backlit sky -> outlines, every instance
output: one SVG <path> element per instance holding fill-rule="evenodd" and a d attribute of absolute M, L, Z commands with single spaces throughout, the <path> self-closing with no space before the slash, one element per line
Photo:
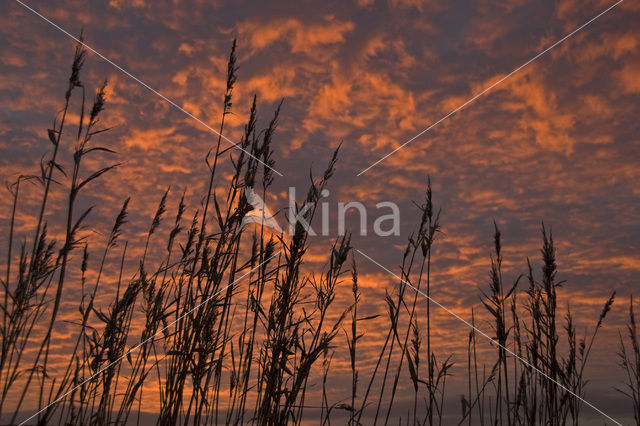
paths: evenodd
<path fill-rule="evenodd" d="M 640 297 L 640 30 L 640 2 L 628 0 L 361 176 L 355 175 L 614 3 L 610 1 L 483 0 L 438 2 L 431 0 L 290 1 L 149 1 L 27 0 L 27 4 L 75 35 L 83 29 L 86 43 L 214 128 L 218 127 L 228 54 L 234 36 L 238 41 L 239 75 L 228 137 L 239 141 L 253 93 L 257 95 L 261 126 L 266 125 L 280 99 L 285 98 L 274 148 L 278 176 L 268 203 L 274 211 L 285 207 L 287 187 L 295 185 L 300 200 L 308 185 L 309 168 L 319 175 L 334 149 L 342 142 L 336 176 L 330 181 L 328 202 L 335 214 L 337 202 L 361 201 L 369 207 L 368 235 L 355 238 L 354 245 L 397 273 L 406 240 L 420 216 L 411 200 L 422 200 L 428 175 L 432 179 L 436 204 L 442 208 L 442 234 L 435 257 L 434 298 L 468 318 L 472 306 L 480 310 L 478 288 L 487 288 L 494 219 L 504 236 L 506 274 L 510 280 L 526 270 L 526 258 L 539 259 L 540 222 L 552 226 L 558 249 L 559 278 L 568 280 L 561 291 L 561 309 L 570 301 L 580 329 L 592 327 L 605 299 L 616 289 L 619 295 L 594 350 L 587 399 L 623 419 L 631 414 L 630 404 L 611 389 L 622 376 L 615 353 L 617 330 L 623 328 L 630 293 Z M 103 125 L 115 127 L 99 141 L 117 152 L 122 165 L 87 198 L 99 204 L 90 223 L 98 236 L 106 232 L 123 199 L 132 194 L 130 245 L 143 232 L 165 188 L 172 186 L 171 202 L 176 202 L 185 187 L 194 209 L 205 184 L 204 158 L 217 136 L 95 55 L 89 55 L 83 76 L 90 97 L 105 77 L 109 82 Z M 40 156 L 49 148 L 45 133 L 62 104 L 74 43 L 70 38 L 12 0 L 0 3 L 0 180 L 12 181 L 19 172 L 37 173 Z M 382 310 L 384 290 L 395 284 L 391 276 L 360 257 L 364 299 L 372 313 Z M 371 234 L 376 202 L 395 201 L 401 208 L 401 236 L 381 238 Z M 466 326 L 442 314 L 443 349 L 465 360 Z M 325 263 L 330 238 L 312 239 L 311 265 Z M 6 230 L 10 211 L 7 202 L 0 212 L 0 228 Z M 27 208 L 18 217 L 19 230 L 28 230 Z M 584 407 L 585 418 L 600 419 Z M 357 231 L 357 217 L 347 223 Z M 333 235 L 338 228 L 332 217 Z"/>

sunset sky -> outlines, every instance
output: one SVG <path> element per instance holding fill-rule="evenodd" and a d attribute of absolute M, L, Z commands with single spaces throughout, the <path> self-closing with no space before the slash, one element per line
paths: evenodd
<path fill-rule="evenodd" d="M 300 203 L 309 183 L 309 170 L 320 175 L 337 145 L 342 144 L 336 174 L 329 183 L 330 235 L 311 238 L 309 267 L 318 269 L 327 261 L 330 245 L 337 232 L 337 202 L 362 201 L 368 208 L 368 236 L 354 235 L 353 245 L 398 274 L 406 241 L 421 217 L 412 201 L 421 202 L 430 176 L 437 208 L 441 207 L 442 232 L 434 256 L 433 298 L 465 318 L 482 309 L 479 289 L 488 288 L 494 219 L 502 231 L 507 283 L 526 271 L 527 256 L 539 271 L 542 220 L 553 232 L 558 254 L 561 311 L 570 303 L 581 334 L 592 329 L 605 300 L 616 290 L 618 299 L 599 336 L 587 374 L 592 379 L 585 398 L 618 419 L 631 420 L 631 403 L 612 389 L 624 377 L 616 353 L 618 330 L 624 330 L 630 295 L 640 295 L 640 2 L 627 0 L 360 176 L 360 172 L 615 3 L 611 0 L 487 0 L 438 2 L 431 0 L 288 1 L 124 0 L 25 0 L 26 4 L 75 36 L 82 30 L 88 45 L 213 128 L 218 129 L 231 40 L 237 38 L 238 79 L 226 136 L 239 142 L 254 93 L 258 99 L 259 126 L 265 128 L 280 100 L 284 99 L 274 147 L 277 175 L 267 203 L 273 212 L 286 208 L 288 187 L 295 186 Z M 172 206 L 185 188 L 192 215 L 208 179 L 205 158 L 218 136 L 93 53 L 88 55 L 82 78 L 90 100 L 104 79 L 108 79 L 107 105 L 100 124 L 114 128 L 98 140 L 119 154 L 97 158 L 92 165 L 124 162 L 83 198 L 83 204 L 97 203 L 89 224 L 97 239 L 104 238 L 123 200 L 131 194 L 131 216 L 126 233 L 132 252 L 142 249 L 144 233 L 158 200 L 169 185 Z M 50 148 L 46 132 L 62 104 L 75 41 L 15 1 L 5 0 L 0 5 L 0 179 L 13 182 L 19 173 L 38 174 L 40 157 Z M 363 257 L 356 257 L 362 278 L 364 312 L 384 313 L 384 291 L 398 284 L 396 279 Z M 453 354 L 454 360 L 465 363 L 467 326 L 444 313 L 437 313 L 442 352 Z M 372 223 L 382 213 L 374 205 L 385 200 L 399 204 L 401 236 L 373 236 Z M 31 229 L 29 202 L 18 214 L 17 227 L 21 233 Z M 7 230 L 11 204 L 5 202 L 0 213 L 0 229 Z M 585 406 L 584 417 L 600 425 L 604 419 Z M 358 234 L 357 214 L 348 216 L 347 226 Z M 479 322 L 479 328 L 490 332 L 489 323 Z M 37 200 L 39 192 L 33 185 L 31 198 Z M 0 254 L 7 257 L 3 241 Z"/>

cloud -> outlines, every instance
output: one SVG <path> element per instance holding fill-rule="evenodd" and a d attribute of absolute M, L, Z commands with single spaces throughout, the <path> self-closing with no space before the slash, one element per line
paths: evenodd
<path fill-rule="evenodd" d="M 247 20 L 237 24 L 237 31 L 241 38 L 247 40 L 250 47 L 255 51 L 262 50 L 277 42 L 286 42 L 290 47 L 291 53 L 305 53 L 309 55 L 313 54 L 319 47 L 341 43 L 345 41 L 345 36 L 355 28 L 354 22 L 336 20 L 330 16 L 326 16 L 321 22 L 304 22 L 295 18 L 280 18 L 268 20 L 262 19 Z"/>
<path fill-rule="evenodd" d="M 438 3 L 431 0 L 390 0 L 389 2 L 392 7 L 410 8 L 414 8 L 421 12 L 425 11 L 426 9 L 433 10 L 437 10 L 441 7 Z"/>
<path fill-rule="evenodd" d="M 623 91 L 628 94 L 635 94 L 640 93 L 640 78 L 637 77 L 640 75 L 640 63 L 631 63 L 626 65 L 618 72 L 616 76 L 619 83 Z"/>

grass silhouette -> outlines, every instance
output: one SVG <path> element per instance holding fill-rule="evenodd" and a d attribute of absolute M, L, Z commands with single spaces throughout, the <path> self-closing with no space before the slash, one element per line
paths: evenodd
<path fill-rule="evenodd" d="M 552 233 L 542 225 L 542 274 L 538 279 L 528 260 L 528 273 L 508 283 L 503 276 L 501 234 L 496 224 L 488 287 L 481 300 L 491 319 L 498 345 L 491 361 L 480 361 L 476 331 L 469 331 L 465 365 L 454 365 L 451 354 L 442 354 L 433 335 L 433 303 L 426 299 L 426 313 L 416 308 L 423 300 L 401 283 L 386 294 L 386 314 L 361 316 L 359 277 L 348 234 L 333 241 L 325 271 L 308 275 L 302 267 L 310 245 L 306 229 L 298 222 L 291 237 L 274 235 L 265 227 L 243 228 L 242 220 L 251 208 L 243 193 L 250 186 L 265 200 L 273 180 L 273 141 L 281 108 L 277 107 L 267 128 L 258 130 L 255 96 L 238 151 L 221 148 L 222 135 L 207 158 L 208 176 L 202 207 L 190 220 L 184 217 L 187 209 L 184 193 L 174 212 L 169 234 L 160 235 L 160 224 L 167 219 L 169 189 L 163 194 L 150 224 L 134 276 L 123 276 L 128 244 L 122 241 L 129 210 L 127 197 L 115 219 L 96 267 L 88 259 L 97 246 L 81 230 L 92 208 L 81 208 L 80 197 L 97 179 L 107 179 L 116 162 L 86 172 L 83 160 L 92 155 L 113 156 L 113 150 L 93 143 L 107 130 L 97 126 L 105 105 L 105 84 L 100 87 L 90 108 L 85 106 L 85 87 L 81 79 L 86 52 L 77 45 L 62 108 L 47 135 L 52 146 L 37 176 L 21 175 L 10 187 L 12 198 L 6 271 L 3 282 L 0 358 L 0 415 L 13 425 L 37 412 L 28 422 L 43 424 L 114 424 L 141 423 L 145 398 L 158 400 L 157 424 L 301 424 L 308 419 L 327 425 L 333 420 L 353 425 L 395 423 L 441 425 L 456 415 L 460 424 L 500 425 L 577 424 L 583 403 L 572 395 L 586 396 L 585 370 L 594 341 L 613 303 L 615 293 L 606 301 L 589 334 L 578 338 L 572 312 L 558 312 L 559 287 Z M 401 278 L 431 296 L 432 255 L 440 230 L 440 212 L 435 207 L 429 181 L 416 228 L 409 240 L 401 260 Z M 73 348 L 62 371 L 52 372 L 50 357 L 55 326 L 63 321 L 60 317 L 61 301 L 70 280 L 82 290 L 73 327 Z M 629 380 L 620 391 L 632 400 L 636 422 L 640 419 L 640 348 L 632 300 L 627 337 L 620 336 L 620 358 Z M 15 247 L 15 219 L 25 182 L 36 183 L 43 192 L 31 241 Z M 312 206 L 302 216 L 310 224 L 325 185 L 332 177 L 339 153 L 335 151 L 322 175 L 311 181 L 305 201 Z M 328 391 L 335 351 L 344 351 L 348 360 L 349 386 L 340 398 Z M 455 369 L 466 374 L 467 385 L 459 413 L 446 413 L 447 380 Z M 228 62 L 220 135 L 231 110 L 237 76 L 235 41 Z M 105 284 L 105 265 L 116 255 L 121 268 L 109 281 L 118 283 L 108 306 L 98 306 L 97 293 Z M 386 319 L 383 342 L 375 354 L 361 352 L 369 323 Z M 214 190 L 221 180 L 219 162 L 224 155 L 232 155 L 233 173 L 224 183 L 227 195 L 220 199 Z M 53 189 L 65 188 L 66 206 L 61 217 L 55 218 L 50 199 Z M 72 95 L 81 98 L 77 133 L 68 130 Z M 49 236 L 46 218 L 65 222 L 64 238 L 58 242 Z M 351 300 L 347 307 L 335 304 L 338 287 L 347 292 L 350 275 Z M 59 158 L 72 139 L 72 170 L 64 170 Z M 562 388 L 510 356 L 505 347 L 563 386 Z M 150 246 L 164 246 L 163 258 L 148 256 Z M 70 274 L 71 255 L 81 258 L 78 273 Z M 399 399 L 410 400 L 406 413 L 398 414 Z M 399 396 L 404 381 L 410 384 L 411 396 Z M 364 356 L 373 361 L 372 368 L 361 366 Z M 477 312 L 471 312 L 471 322 L 475 328 Z M 311 382 L 323 383 L 320 392 Z"/>

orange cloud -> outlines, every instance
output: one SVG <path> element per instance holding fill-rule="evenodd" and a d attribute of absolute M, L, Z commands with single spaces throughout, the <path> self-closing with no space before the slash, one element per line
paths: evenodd
<path fill-rule="evenodd" d="M 632 64 L 625 65 L 617 74 L 618 81 L 624 92 L 630 94 L 635 94 L 640 93 L 640 65 L 637 63 L 630 63 Z"/>
<path fill-rule="evenodd" d="M 285 18 L 270 20 L 248 20 L 237 24 L 237 30 L 241 37 L 247 39 L 251 48 L 255 51 L 264 49 L 268 46 L 279 41 L 286 41 L 290 46 L 292 53 L 301 52 L 311 54 L 317 46 L 331 45 L 344 42 L 346 33 L 352 32 L 355 26 L 353 22 L 336 20 L 331 17 L 325 17 L 324 22 L 309 24 L 294 18 Z"/>

